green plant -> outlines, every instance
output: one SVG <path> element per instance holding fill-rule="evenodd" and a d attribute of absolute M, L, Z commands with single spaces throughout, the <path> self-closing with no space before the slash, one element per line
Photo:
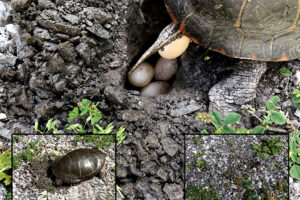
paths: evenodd
<path fill-rule="evenodd" d="M 2 151 L 0 154 L 0 181 L 3 181 L 4 179 L 4 184 L 7 186 L 11 184 L 11 174 L 10 176 L 7 172 L 12 168 L 11 161 L 11 150 L 9 149 L 5 151 Z"/>
<path fill-rule="evenodd" d="M 267 200 L 267 197 L 269 193 L 268 189 L 265 187 L 260 188 L 262 189 L 251 189 L 251 187 L 252 183 L 250 179 L 247 179 L 242 182 L 243 187 L 245 190 L 245 191 L 242 196 L 242 200 L 261 200 L 259 199 Z"/>
<path fill-rule="evenodd" d="M 205 189 L 201 188 L 203 187 L 192 185 L 188 185 L 186 191 L 186 196 L 188 200 L 219 200 L 219 196 L 217 192 L 213 191 L 211 188 Z"/>
<path fill-rule="evenodd" d="M 97 107 L 99 104 L 99 102 L 95 103 L 87 99 L 83 99 L 82 101 L 77 104 L 78 106 L 73 108 L 73 109 L 69 114 L 68 118 L 68 122 L 63 129 L 73 131 L 80 134 L 88 133 L 91 126 L 92 130 L 92 134 L 111 134 L 114 128 L 113 123 L 110 123 L 104 128 L 99 125 L 99 122 L 102 118 L 102 113 Z M 44 134 L 54 132 L 52 133 L 56 134 L 60 131 L 56 128 L 57 120 L 49 119 L 44 130 L 40 130 L 38 121 L 35 122 L 34 129 L 36 133 Z M 117 132 L 115 133 L 117 138 L 117 143 L 119 146 L 126 137 L 124 132 L 125 130 L 124 126 L 121 126 Z M 84 122 L 82 123 L 72 123 L 75 121 Z"/>
<path fill-rule="evenodd" d="M 43 134 L 51 132 L 49 131 L 53 131 L 53 133 L 57 134 L 58 132 L 58 130 L 56 128 L 57 120 L 50 119 L 50 121 L 49 119 L 46 125 L 46 128 L 44 130 L 40 130 L 39 128 L 39 124 L 37 120 L 36 121 L 34 126 L 34 130 L 38 133 Z"/>
<path fill-rule="evenodd" d="M 12 193 L 11 189 L 8 189 L 8 194 L 7 192 L 6 200 L 12 200 Z"/>
<path fill-rule="evenodd" d="M 100 149 L 106 149 L 110 146 L 115 143 L 115 136 L 113 135 L 80 135 L 82 136 L 77 136 L 76 135 L 75 140 L 80 142 L 83 141 L 85 142 L 83 143 L 91 143 L 93 144 L 95 148 Z"/>
<path fill-rule="evenodd" d="M 289 164 L 291 168 L 290 169 L 290 176 L 296 179 L 300 180 L 300 131 L 298 130 L 291 133 L 290 132 L 290 137 L 289 146 L 290 144 L 289 155 L 290 159 Z"/>
<path fill-rule="evenodd" d="M 207 167 L 207 163 L 203 161 L 199 160 L 196 160 L 196 164 L 202 169 L 206 168 Z"/>
<path fill-rule="evenodd" d="M 110 124 L 104 129 L 98 124 L 97 124 L 102 118 L 102 114 L 98 108 L 96 107 L 100 104 L 99 103 L 98 101 L 96 104 L 91 101 L 87 99 L 83 99 L 79 104 L 78 102 L 78 107 L 74 107 L 72 111 L 70 113 L 68 119 L 68 124 L 65 125 L 66 130 L 72 130 L 76 132 L 77 133 L 87 133 L 86 126 L 89 122 L 92 125 L 93 133 L 100 134 L 110 133 L 112 131 L 111 124 Z M 71 121 L 77 118 L 83 119 L 81 118 L 85 117 L 85 121 L 84 125 L 80 124 L 81 123 L 71 124 Z"/>
<path fill-rule="evenodd" d="M 282 151 L 281 150 L 284 146 L 285 145 L 281 142 L 284 140 L 278 137 L 273 137 L 272 139 L 268 140 L 262 140 L 262 142 L 261 144 L 253 145 L 252 147 L 256 152 L 256 154 L 257 156 L 261 156 L 263 160 L 267 160 L 269 159 L 269 155 L 272 155 L 281 154 Z"/>
<path fill-rule="evenodd" d="M 264 116 L 264 120 L 262 124 L 265 125 L 269 125 L 273 123 L 273 122 L 277 124 L 282 125 L 286 123 L 286 119 L 283 113 L 281 111 L 280 112 L 276 106 L 277 103 L 280 102 L 280 98 L 277 96 L 273 96 L 266 104 L 266 108 L 265 112 L 267 113 L 267 116 Z"/>
<path fill-rule="evenodd" d="M 118 133 L 116 133 L 117 145 L 120 145 L 126 137 L 125 132 L 124 134 L 125 129 L 124 126 L 121 126 L 117 132 Z"/>
<path fill-rule="evenodd" d="M 26 149 L 22 152 L 16 155 L 13 155 L 13 165 L 14 169 L 18 168 L 19 167 L 19 163 L 21 159 L 27 162 L 31 162 L 35 156 L 41 152 L 41 150 L 38 146 L 39 141 L 31 141 L 26 145 Z"/>
<path fill-rule="evenodd" d="M 241 107 L 243 111 L 253 116 L 258 119 L 261 124 L 257 126 L 250 130 L 246 129 L 237 128 L 236 123 L 240 121 L 241 115 L 237 113 L 230 113 L 223 118 L 219 112 L 214 110 L 208 114 L 209 113 L 197 113 L 197 119 L 204 122 L 209 122 L 213 124 L 215 128 L 215 133 L 219 134 L 222 133 L 228 134 L 229 133 L 235 133 L 244 134 L 248 133 L 257 134 L 263 134 L 266 130 L 270 130 L 278 132 L 287 132 L 287 131 L 269 126 L 273 124 L 282 125 L 286 124 L 286 118 L 282 111 L 279 110 L 276 106 L 277 103 L 280 102 L 280 98 L 277 96 L 273 96 L 266 104 L 266 108 L 262 109 L 262 113 L 263 112 L 267 114 L 262 117 L 262 119 L 258 117 L 255 113 L 255 109 L 254 109 L 249 105 L 244 105 Z M 205 129 L 202 133 L 208 133 Z M 300 96 L 299 101 L 300 103 Z"/>
<path fill-rule="evenodd" d="M 186 163 L 187 166 L 190 170 L 192 168 L 192 164 L 190 163 Z"/>
<path fill-rule="evenodd" d="M 215 126 L 216 130 L 215 129 L 215 133 L 237 133 L 237 131 L 232 127 L 231 126 L 238 122 L 240 120 L 241 116 L 240 114 L 236 113 L 228 113 L 230 114 L 226 115 L 224 119 L 223 118 L 221 114 L 217 111 L 213 111 L 209 113 L 212 117 L 211 123 Z"/>
<path fill-rule="evenodd" d="M 125 198 L 123 194 L 122 193 L 122 189 L 118 186 L 120 185 L 116 185 L 117 192 L 118 192 L 122 200 L 123 199 Z"/>
<path fill-rule="evenodd" d="M 193 139 L 194 142 L 199 146 L 203 144 L 204 144 L 204 142 L 198 139 L 200 138 L 198 136 L 194 136 Z"/>
<path fill-rule="evenodd" d="M 24 160 L 28 162 L 32 161 L 32 159 L 42 150 L 39 150 L 37 145 L 38 143 L 38 141 L 31 141 L 33 142 L 29 142 L 26 146 L 26 148 L 21 154 L 20 152 L 20 157 Z"/>
<path fill-rule="evenodd" d="M 285 67 L 281 67 L 279 71 L 280 74 L 284 76 L 292 76 L 292 72 L 287 68 Z"/>
<path fill-rule="evenodd" d="M 300 90 L 294 90 L 293 93 L 294 97 L 293 95 L 292 101 L 296 104 L 297 109 L 300 110 Z"/>

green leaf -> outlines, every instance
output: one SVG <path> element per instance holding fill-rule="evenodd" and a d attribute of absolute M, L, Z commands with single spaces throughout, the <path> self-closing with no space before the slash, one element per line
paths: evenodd
<path fill-rule="evenodd" d="M 300 90 L 293 90 L 293 94 L 296 95 L 300 95 Z"/>
<path fill-rule="evenodd" d="M 214 111 L 210 112 L 210 115 L 214 117 L 213 121 L 212 122 L 215 127 L 218 128 L 222 127 L 223 123 L 222 120 L 222 116 L 218 111 L 212 110 Z"/>
<path fill-rule="evenodd" d="M 124 126 L 121 126 L 116 134 L 117 144 L 118 145 L 120 145 L 126 137 L 125 132 L 124 134 L 125 129 Z"/>
<path fill-rule="evenodd" d="M 103 131 L 104 134 L 108 134 L 112 132 L 113 128 L 114 128 L 113 123 L 108 124 L 107 126 Z"/>
<path fill-rule="evenodd" d="M 90 100 L 86 99 L 82 99 L 81 103 L 80 110 L 88 109 L 92 102 Z"/>
<path fill-rule="evenodd" d="M 295 151 L 296 149 L 296 144 L 297 146 L 296 142 L 291 142 L 289 143 L 290 147 L 289 147 L 291 151 Z"/>
<path fill-rule="evenodd" d="M 221 127 L 222 128 L 218 128 L 215 130 L 215 134 L 222 134 L 223 132 L 223 128 Z"/>
<path fill-rule="evenodd" d="M 91 121 L 92 126 L 93 125 L 99 121 L 102 117 L 102 115 L 100 111 L 96 108 L 92 111 L 93 116 L 94 115 Z"/>
<path fill-rule="evenodd" d="M 292 99 L 293 102 L 297 104 L 300 103 L 300 97 L 294 96 Z"/>
<path fill-rule="evenodd" d="M 38 120 L 35 121 L 34 130 L 37 132 L 39 132 L 38 126 L 39 126 Z"/>
<path fill-rule="evenodd" d="M 241 134 L 245 134 L 249 133 L 249 130 L 247 129 L 242 129 L 238 128 L 237 133 Z"/>
<path fill-rule="evenodd" d="M 280 98 L 277 96 L 275 96 L 271 98 L 270 100 L 275 106 L 276 103 L 280 102 Z"/>
<path fill-rule="evenodd" d="M 269 159 L 269 155 L 266 153 L 262 153 L 262 159 L 266 161 L 270 160 Z"/>
<path fill-rule="evenodd" d="M 227 126 L 223 128 L 223 133 L 227 134 L 231 134 L 236 133 L 236 130 L 231 127 L 227 127 Z"/>
<path fill-rule="evenodd" d="M 293 165 L 290 170 L 290 173 L 291 177 L 296 178 L 294 179 L 300 180 L 300 166 L 296 165 Z"/>
<path fill-rule="evenodd" d="M 72 130 L 79 133 L 85 133 L 86 131 L 84 129 L 83 125 L 79 124 L 72 124 L 65 127 L 66 130 Z"/>
<path fill-rule="evenodd" d="M 191 169 L 192 165 L 191 167 L 191 163 L 188 163 L 186 164 L 189 169 Z"/>
<path fill-rule="evenodd" d="M 261 126 L 257 126 L 251 130 L 251 133 L 254 134 L 263 134 L 265 130 L 265 128 Z"/>
<path fill-rule="evenodd" d="M 236 113 L 230 113 L 225 117 L 224 121 L 224 125 L 230 125 L 236 123 L 240 120 L 241 116 L 240 114 Z"/>
<path fill-rule="evenodd" d="M 271 102 L 267 102 L 266 105 L 268 111 L 276 111 L 277 109 L 273 103 Z"/>
<path fill-rule="evenodd" d="M 276 143 L 275 146 L 279 148 L 284 147 L 284 144 L 282 143 Z"/>
<path fill-rule="evenodd" d="M 297 158 L 294 154 L 291 156 L 291 160 L 294 162 L 298 161 L 297 160 Z"/>
<path fill-rule="evenodd" d="M 270 118 L 270 116 L 264 116 L 264 120 L 265 124 L 263 125 L 267 124 L 268 125 L 272 124 L 272 122 Z"/>
<path fill-rule="evenodd" d="M 7 175 L 6 178 L 6 180 L 4 182 L 5 185 L 7 186 L 11 184 L 11 176 Z"/>
<path fill-rule="evenodd" d="M 98 124 L 96 124 L 96 128 L 99 130 L 95 133 L 99 134 L 102 134 L 104 131 L 104 129 Z"/>
<path fill-rule="evenodd" d="M 253 145 L 252 148 L 253 149 L 257 151 L 260 150 L 260 145 Z"/>
<path fill-rule="evenodd" d="M 204 129 L 205 130 L 203 130 L 199 133 L 204 134 L 209 134 L 209 132 L 208 131 Z"/>
<path fill-rule="evenodd" d="M 279 71 L 280 74 L 284 76 L 292 76 L 292 72 L 287 68 L 285 67 L 281 67 Z"/>
<path fill-rule="evenodd" d="M 283 125 L 284 124 L 286 123 L 286 119 L 283 113 L 281 112 L 272 112 L 270 116 L 270 118 L 274 123 Z"/>
<path fill-rule="evenodd" d="M 4 179 L 6 176 L 7 175 L 3 172 L 0 172 L 0 181 Z"/>
<path fill-rule="evenodd" d="M 196 160 L 197 165 L 201 165 L 205 163 L 204 162 L 199 160 Z"/>
<path fill-rule="evenodd" d="M 79 111 L 78 107 L 75 107 L 70 113 L 68 119 L 69 124 L 71 120 L 79 116 Z"/>
<path fill-rule="evenodd" d="M 55 127 L 57 123 L 57 120 L 53 121 L 52 117 L 50 120 L 49 119 L 46 125 L 47 131 L 48 132 L 52 130 L 55 130 Z"/>
<path fill-rule="evenodd" d="M 81 112 L 80 111 L 80 115 L 81 117 L 87 113 L 92 102 L 90 100 L 84 99 L 81 101 L 81 105 L 80 108 L 79 108 Z"/>

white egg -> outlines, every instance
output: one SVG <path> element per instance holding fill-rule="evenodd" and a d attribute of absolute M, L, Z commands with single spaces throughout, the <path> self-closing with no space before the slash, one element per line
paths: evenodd
<path fill-rule="evenodd" d="M 143 87 L 150 83 L 154 75 L 154 68 L 149 63 L 143 62 L 129 75 L 128 74 L 128 79 L 131 84 L 136 87 Z"/>
<path fill-rule="evenodd" d="M 172 77 L 176 72 L 178 67 L 177 60 L 178 59 L 166 59 L 162 57 L 157 61 L 157 62 L 154 69 L 154 76 L 155 80 L 167 81 L 172 78 Z"/>
<path fill-rule="evenodd" d="M 141 94 L 142 96 L 155 97 L 155 96 L 163 94 L 168 93 L 171 88 L 170 84 L 166 82 L 162 81 L 155 81 L 157 82 L 153 82 L 143 88 L 142 87 Z"/>
<path fill-rule="evenodd" d="M 185 52 L 185 51 L 188 47 L 190 42 L 190 39 L 187 37 L 183 35 L 183 36 L 175 40 L 158 51 L 159 54 L 163 57 L 167 59 L 173 59 L 178 57 Z"/>

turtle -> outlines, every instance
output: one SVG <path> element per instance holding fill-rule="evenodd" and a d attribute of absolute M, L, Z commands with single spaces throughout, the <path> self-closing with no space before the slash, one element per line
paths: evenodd
<path fill-rule="evenodd" d="M 203 0 L 164 0 L 168 12 L 173 22 L 163 29 L 158 38 L 154 43 L 141 57 L 133 67 L 129 70 L 129 74 L 133 72 L 141 62 L 166 45 L 182 35 L 186 35 L 194 42 L 215 51 L 230 57 L 262 61 L 270 61 L 275 62 L 292 60 L 300 57 L 300 24 L 299 20 L 300 12 L 300 0 L 289 0 L 285 1 L 279 0 L 215 0 L 211 1 Z"/>
<path fill-rule="evenodd" d="M 105 159 L 106 155 L 103 151 L 96 149 L 87 149 L 81 148 L 83 149 L 77 149 L 70 152 L 63 156 L 56 159 L 51 165 L 51 170 L 53 174 L 56 178 L 55 183 L 58 186 L 64 183 L 69 184 L 73 184 L 81 182 L 87 180 L 96 175 L 101 173 L 106 161 Z"/>

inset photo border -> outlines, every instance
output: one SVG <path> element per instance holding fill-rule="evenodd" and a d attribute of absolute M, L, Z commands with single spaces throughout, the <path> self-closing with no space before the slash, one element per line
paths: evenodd
<path fill-rule="evenodd" d="M 186 135 L 185 142 L 185 200 L 197 200 L 201 199 L 216 200 L 231 199 L 229 200 L 263 199 L 289 199 L 289 139 L 288 135 Z"/>
<path fill-rule="evenodd" d="M 115 134 L 95 135 L 13 135 L 12 139 L 13 165 L 13 177 L 12 175 L 13 185 L 12 193 L 14 199 L 80 199 L 111 200 L 116 199 L 116 184 L 116 138 Z"/>

